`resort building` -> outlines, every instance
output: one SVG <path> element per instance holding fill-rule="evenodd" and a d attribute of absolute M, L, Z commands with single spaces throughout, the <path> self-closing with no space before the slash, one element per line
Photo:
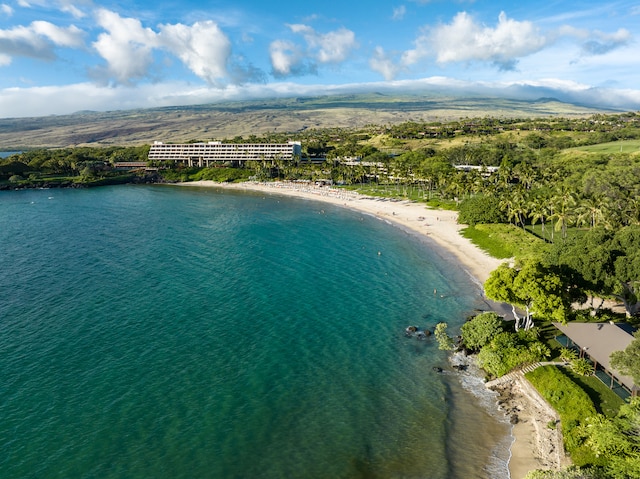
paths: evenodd
<path fill-rule="evenodd" d="M 631 328 L 624 324 L 612 323 L 583 323 L 573 322 L 568 324 L 552 323 L 562 334 L 555 338 L 564 346 L 576 349 L 581 357 L 589 359 L 594 365 L 596 375 L 613 390 L 622 389 L 620 396 L 639 396 L 640 388 L 635 383 L 632 377 L 622 374 L 610 365 L 610 356 L 612 352 L 625 350 L 634 339 Z"/>
<path fill-rule="evenodd" d="M 266 143 L 239 144 L 233 143 L 224 143 L 216 141 L 205 143 L 177 144 L 167 144 L 155 141 L 151 146 L 148 157 L 150 161 L 170 161 L 192 167 L 206 167 L 228 162 L 239 167 L 247 161 L 273 161 L 277 160 L 292 161 L 300 159 L 301 153 L 301 143 L 292 141 L 284 144 Z"/>

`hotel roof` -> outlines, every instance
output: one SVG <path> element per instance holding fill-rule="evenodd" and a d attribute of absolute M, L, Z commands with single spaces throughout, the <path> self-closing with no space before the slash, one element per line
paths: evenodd
<path fill-rule="evenodd" d="M 618 370 L 612 368 L 610 362 L 610 356 L 612 352 L 624 350 L 634 339 L 627 325 L 621 325 L 614 323 L 581 323 L 573 322 L 565 325 L 558 323 L 553 323 L 555 327 L 568 337 L 596 362 L 601 365 L 618 380 L 631 391 L 638 390 L 638 386 L 636 386 L 632 377 L 620 374 Z"/>

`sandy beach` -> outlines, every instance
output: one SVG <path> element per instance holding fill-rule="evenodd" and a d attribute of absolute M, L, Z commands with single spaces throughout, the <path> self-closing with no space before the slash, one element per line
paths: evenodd
<path fill-rule="evenodd" d="M 211 181 L 199 181 L 179 184 L 183 186 L 244 190 L 315 200 L 353 209 L 390 222 L 404 229 L 427 237 L 456 259 L 478 284 L 483 284 L 491 272 L 503 262 L 488 255 L 458 233 L 464 226 L 457 224 L 457 212 L 431 209 L 419 203 L 376 198 L 341 189 L 304 183 L 286 182 L 271 182 L 219 183 Z M 527 382 L 523 379 L 503 387 L 502 409 L 511 416 L 517 413 L 518 421 L 513 427 L 512 433 L 515 439 L 511 449 L 511 458 L 509 465 L 510 479 L 522 479 L 530 469 L 555 469 L 567 464 L 564 455 L 560 456 L 562 448 L 555 433 L 547 427 L 551 412 L 537 401 L 536 397 L 527 387 Z M 502 314 L 511 312 L 503 305 L 492 304 Z"/>

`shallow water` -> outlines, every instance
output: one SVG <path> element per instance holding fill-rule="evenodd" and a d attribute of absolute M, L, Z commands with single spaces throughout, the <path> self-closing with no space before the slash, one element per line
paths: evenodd
<path fill-rule="evenodd" d="M 441 478 L 506 477 L 504 461 L 507 426 L 496 417 L 493 402 L 478 400 L 483 384 L 465 384 L 465 375 L 434 373 L 433 366 L 447 368 L 447 358 L 434 342 L 405 337 L 404 328 L 411 323 L 430 329 L 446 320 L 454 333 L 470 312 L 482 306 L 477 285 L 443 254 L 416 238 L 370 216 L 316 202 L 245 193 L 188 188 L 123 186 L 83 190 L 41 190 L 0 192 L 0 292 L 0 418 L 0 477 L 168 477 Z"/>

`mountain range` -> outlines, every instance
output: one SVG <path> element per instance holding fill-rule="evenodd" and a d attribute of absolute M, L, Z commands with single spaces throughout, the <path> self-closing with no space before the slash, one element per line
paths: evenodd
<path fill-rule="evenodd" d="M 287 133 L 312 128 L 318 129 L 338 127 L 343 128 L 393 124 L 409 121 L 443 122 L 465 118 L 493 117 L 524 118 L 558 116 L 575 117 L 610 111 L 561 101 L 554 98 L 540 98 L 533 100 L 512 99 L 481 96 L 454 96 L 431 94 L 406 94 L 365 93 L 231 102 L 200 105 L 100 112 L 84 111 L 68 115 L 24 118 L 0 118 L 0 151 L 81 146 L 128 146 L 150 144 L 154 141 L 175 142 L 222 140 L 239 136 L 260 135 L 270 132 Z"/>

